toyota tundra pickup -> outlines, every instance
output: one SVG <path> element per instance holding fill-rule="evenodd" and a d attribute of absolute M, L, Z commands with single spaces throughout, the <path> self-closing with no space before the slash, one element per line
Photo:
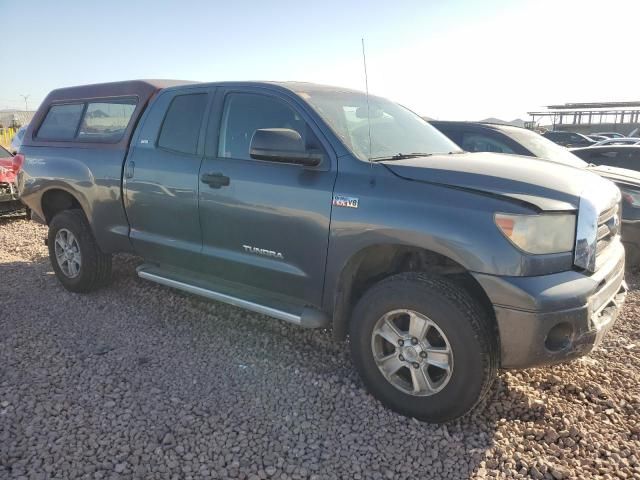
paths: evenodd
<path fill-rule="evenodd" d="M 486 153 L 467 154 L 414 113 L 386 99 L 351 90 L 304 83 L 239 82 L 202 84 L 159 81 L 131 81 L 58 89 L 49 94 L 27 129 L 19 157 L 18 191 L 35 218 L 49 225 L 48 246 L 53 270 L 64 287 L 73 292 L 89 292 L 108 284 L 113 253 L 130 252 L 144 258 L 136 273 L 143 279 L 306 327 L 331 328 L 336 339 L 348 338 L 353 362 L 370 392 L 387 406 L 403 414 L 432 422 L 448 421 L 469 412 L 487 394 L 499 368 L 523 368 L 564 362 L 590 352 L 614 323 L 625 299 L 624 250 L 620 240 L 620 192 L 611 182 L 585 170 L 541 160 Z"/>

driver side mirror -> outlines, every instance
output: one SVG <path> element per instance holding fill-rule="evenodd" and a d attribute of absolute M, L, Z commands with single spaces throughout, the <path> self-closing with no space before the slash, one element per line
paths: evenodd
<path fill-rule="evenodd" d="M 323 159 L 323 154 L 316 151 L 308 151 L 305 146 L 305 142 L 297 131 L 291 129 L 277 128 L 270 128 L 268 129 L 259 129 L 255 131 L 252 137 L 250 145 L 250 158 L 257 160 L 297 164 L 310 167 L 319 165 Z"/>

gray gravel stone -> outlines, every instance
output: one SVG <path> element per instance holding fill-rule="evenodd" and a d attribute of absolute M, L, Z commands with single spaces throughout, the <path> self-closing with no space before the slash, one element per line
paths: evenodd
<path fill-rule="evenodd" d="M 347 345 L 334 343 L 329 332 L 306 330 L 227 306 L 182 294 L 138 279 L 134 271 L 140 260 L 130 256 L 115 256 L 112 285 L 87 296 L 67 293 L 53 276 L 42 240 L 47 229 L 32 222 L 0 219 L 0 357 L 0 478 L 68 478 L 223 479 L 312 478 L 316 479 L 511 478 L 557 479 L 582 478 L 640 478 L 640 293 L 637 273 L 627 275 L 631 290 L 625 311 L 602 345 L 586 357 L 565 365 L 500 374 L 487 400 L 468 416 L 442 427 L 406 419 L 384 408 L 365 392 L 351 364 Z"/>

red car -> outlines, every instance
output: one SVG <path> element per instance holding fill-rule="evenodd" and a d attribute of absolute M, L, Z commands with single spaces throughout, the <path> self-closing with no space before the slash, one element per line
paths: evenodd
<path fill-rule="evenodd" d="M 16 187 L 16 175 L 22 164 L 24 157 L 19 154 L 14 156 L 4 148 L 0 146 L 0 215 L 16 212 L 24 209 L 22 202 L 18 199 L 18 195 Z"/>

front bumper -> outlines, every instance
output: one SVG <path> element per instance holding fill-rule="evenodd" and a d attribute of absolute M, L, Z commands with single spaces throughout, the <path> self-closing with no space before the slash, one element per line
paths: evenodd
<path fill-rule="evenodd" d="M 599 344 L 606 333 L 614 324 L 625 300 L 627 288 L 624 278 L 625 257 L 623 245 L 619 243 L 610 247 L 615 249 L 598 271 L 590 276 L 574 271 L 534 277 L 500 277 L 476 273 L 472 274 L 484 289 L 493 304 L 500 336 L 502 368 L 524 368 L 557 363 L 570 360 L 586 354 Z"/>

